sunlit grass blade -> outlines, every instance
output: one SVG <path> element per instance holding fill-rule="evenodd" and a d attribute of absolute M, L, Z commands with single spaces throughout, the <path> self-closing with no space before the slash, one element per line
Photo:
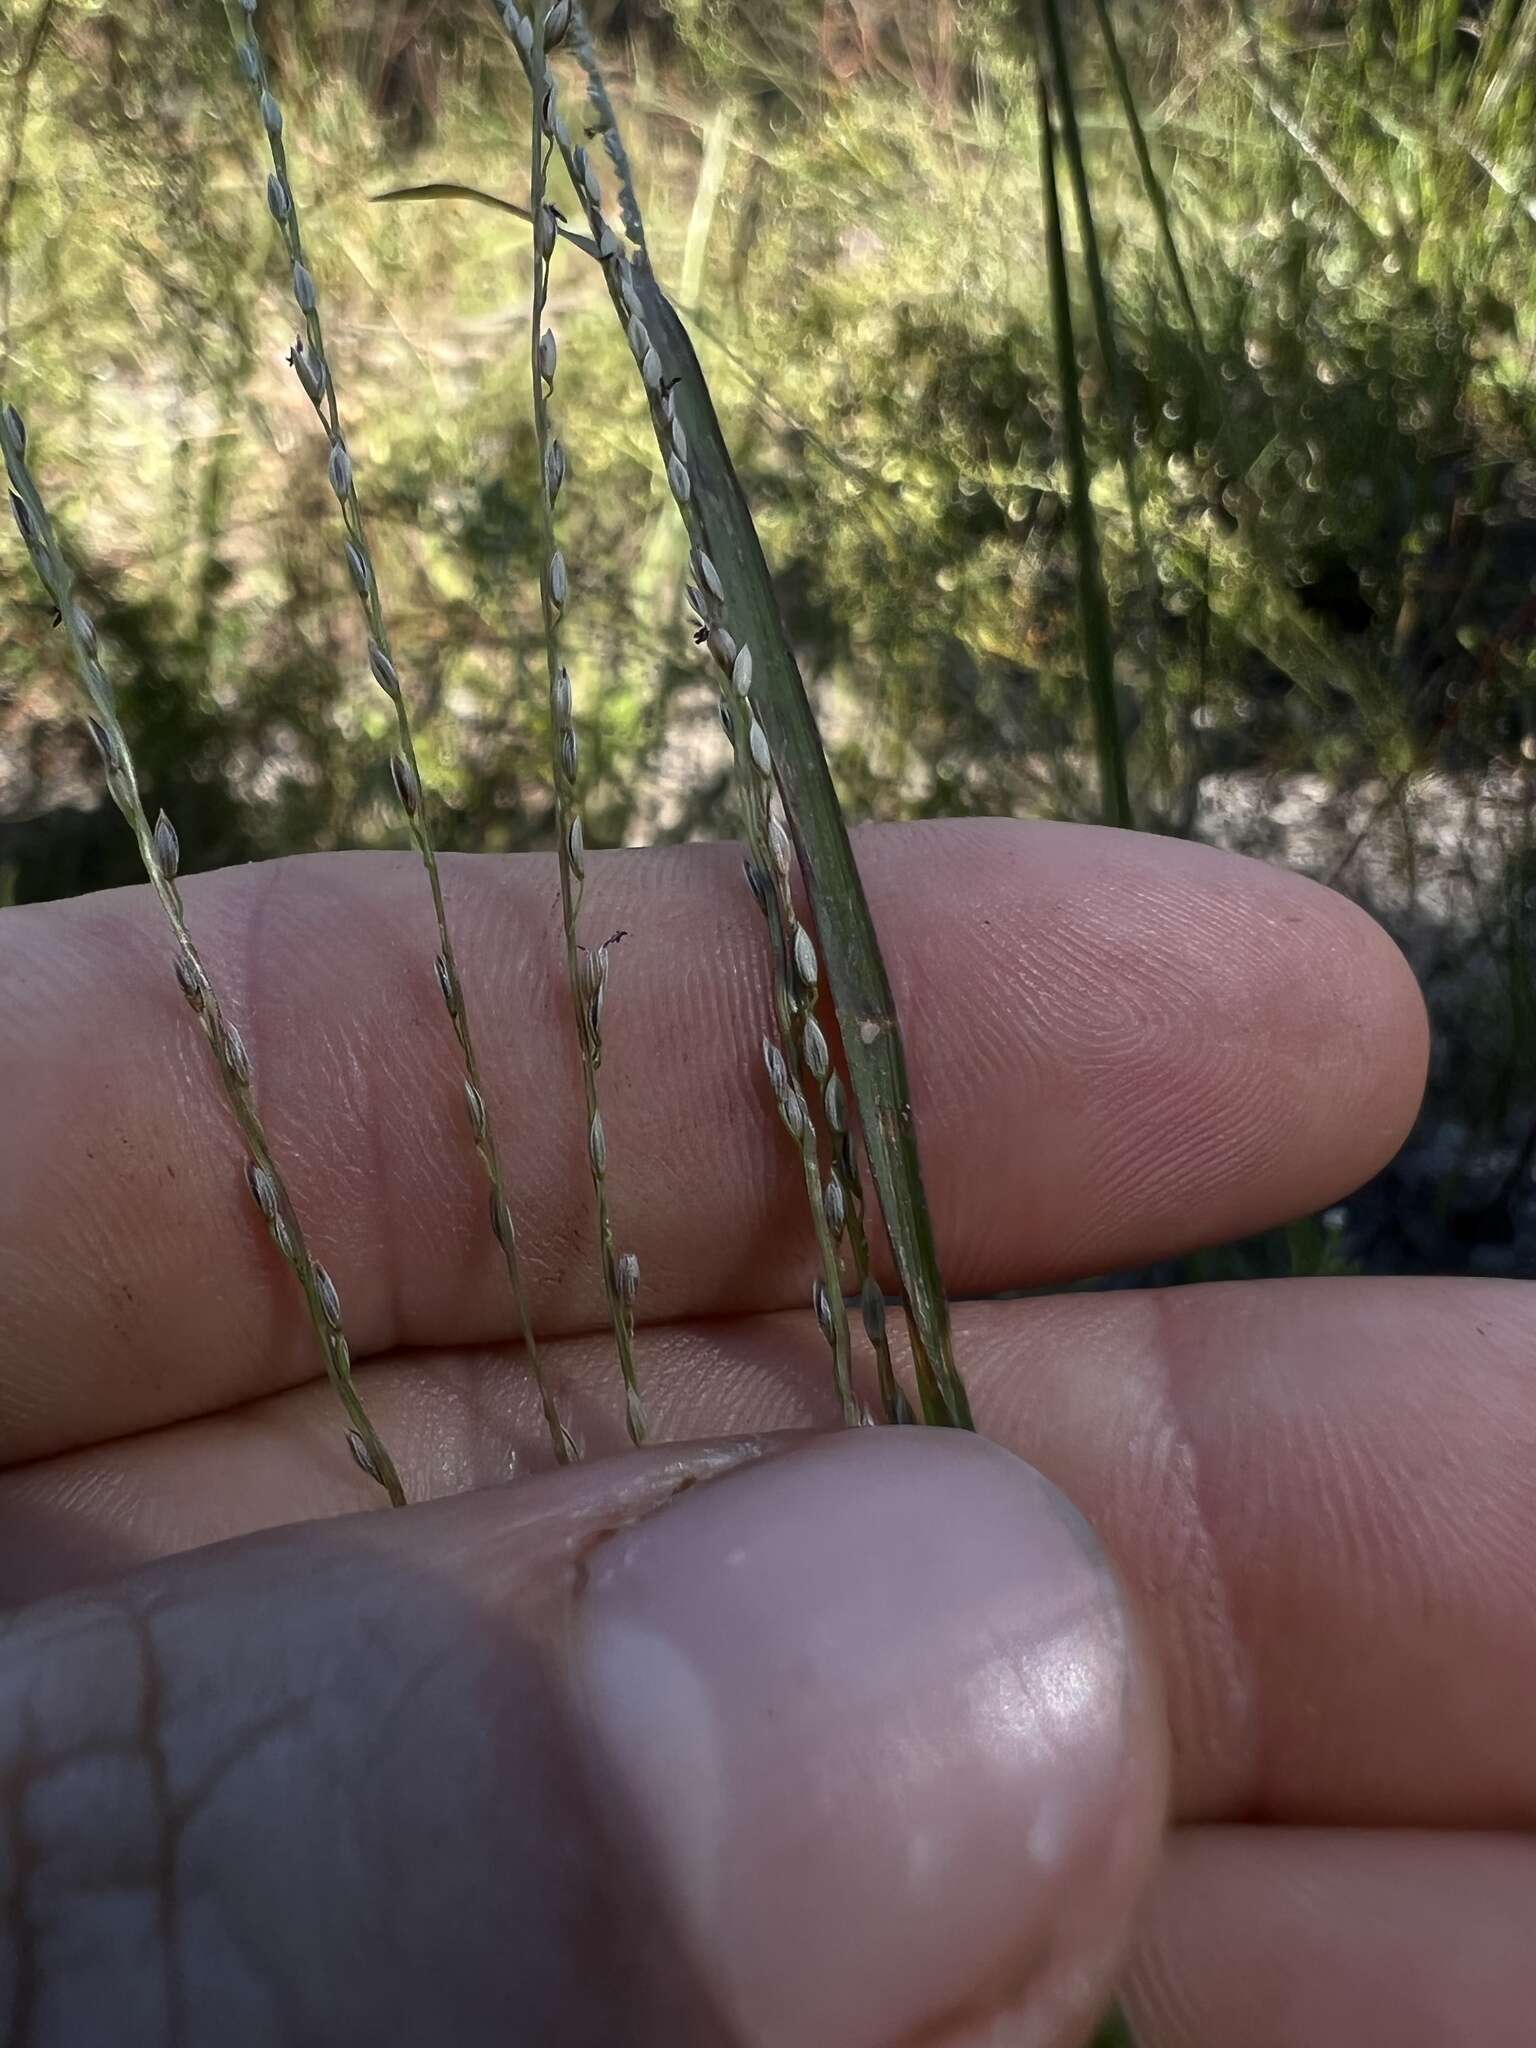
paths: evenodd
<path fill-rule="evenodd" d="M 556 841 L 566 970 L 582 1067 L 586 1145 L 598 1237 L 598 1260 L 624 1388 L 626 1427 L 635 1445 L 645 1443 L 647 1426 L 634 1358 L 634 1306 L 640 1271 L 637 1255 L 617 1249 L 607 1188 L 608 1149 L 598 1090 L 610 941 L 589 949 L 578 937 L 585 878 L 584 835 L 578 788 L 578 746 L 572 715 L 572 679 L 563 657 L 563 625 L 570 595 L 566 558 L 557 536 L 556 505 L 566 473 L 566 450 L 555 429 L 552 407 L 557 382 L 558 348 L 554 327 L 547 327 L 551 259 L 559 244 L 557 210 L 547 198 L 547 176 L 556 136 L 555 96 L 546 56 L 571 26 L 571 0 L 539 0 L 531 21 L 528 55 L 533 93 L 530 148 L 530 211 L 534 223 L 530 338 L 530 383 L 539 468 L 539 514 L 543 556 L 539 591 L 550 701 L 551 767 L 556 809 Z"/>
<path fill-rule="evenodd" d="M 1059 0 L 1040 0 L 1049 61 L 1041 60 L 1061 130 L 1061 145 L 1071 181 L 1083 263 L 1110 400 L 1110 413 L 1125 490 L 1133 545 L 1146 594 L 1149 668 L 1152 636 L 1157 620 L 1158 585 L 1145 534 L 1137 473 L 1132 406 L 1123 360 L 1116 338 L 1114 316 L 1095 222 L 1086 161 L 1076 110 L 1073 79 Z M 1156 696 L 1156 673 L 1149 676 L 1149 696 Z"/>
<path fill-rule="evenodd" d="M 451 181 L 434 181 L 420 185 L 392 188 L 373 195 L 374 202 L 427 201 L 442 198 L 461 198 L 513 216 L 531 226 L 533 213 L 527 206 L 481 189 Z M 590 238 L 557 221 L 556 230 L 561 239 L 580 249 L 590 257 L 596 258 L 597 250 Z"/>
<path fill-rule="evenodd" d="M 919 1399 L 927 1422 L 972 1427 L 969 1405 L 954 1359 L 948 1309 L 922 1177 L 911 1094 L 894 998 L 816 722 L 778 607 L 771 576 L 698 359 L 680 319 L 649 269 L 637 263 L 633 277 L 645 319 L 672 380 L 673 403 L 687 430 L 694 491 L 700 499 L 714 555 L 754 658 L 753 695 L 773 749 L 842 1037 L 848 1073 L 909 1321 Z"/>

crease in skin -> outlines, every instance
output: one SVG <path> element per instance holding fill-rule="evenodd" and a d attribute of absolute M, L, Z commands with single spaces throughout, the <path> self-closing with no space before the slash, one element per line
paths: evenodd
<path fill-rule="evenodd" d="M 154 1909 L 159 1950 L 167 2048 L 181 2048 L 185 2038 L 185 2015 L 179 1963 L 182 1947 L 179 1841 L 181 1818 L 172 1795 L 170 1768 L 165 1739 L 166 1721 L 163 1680 L 151 1613 L 128 1609 L 139 1648 L 140 1692 L 138 1739 L 155 1812 Z"/>
<path fill-rule="evenodd" d="M 668 1537 L 671 1505 L 601 1558 L 584 1594 L 580 1660 L 585 1702 L 602 1739 L 645 1759 L 634 1790 L 646 1831 L 665 1845 L 657 1864 L 688 1941 L 723 2009 L 754 2042 L 951 2042 L 1022 1990 L 1034 2011 L 1058 1893 L 1068 1921 L 1093 1897 L 1088 1867 L 1109 1887 L 1126 1880 L 1125 1842 L 1149 1843 L 1154 1770 L 1130 1738 L 1150 1717 L 1104 1554 L 1039 1478 L 990 1445 L 894 1440 L 857 1432 L 813 1441 L 790 1460 L 776 1521 L 763 1518 L 762 1468 L 743 1468 L 741 1508 L 710 1487 L 702 1524 L 686 1509 Z M 881 1930 L 911 1919 L 915 1933 L 869 1994 L 879 2021 L 853 2011 L 849 1996 L 881 1951 Z M 810 1476 L 833 1461 L 855 1475 L 863 1453 L 869 1478 L 850 1477 L 825 1530 Z M 806 1555 L 801 1508 L 829 1540 L 817 1587 L 796 1598 Z M 957 1509 L 947 1544 L 922 1533 L 961 1482 L 980 1529 Z M 863 1531 L 873 1556 L 900 1560 L 889 1589 L 871 1585 L 854 1536 Z M 843 1928 L 831 1903 L 863 1868 L 869 1888 Z M 804 1638 L 781 1641 L 787 1606 L 807 1609 Z M 963 1843 L 980 1838 L 992 1883 L 967 1867 Z M 800 1953 L 805 1981 L 786 1988 L 776 1957 Z M 892 1622 L 907 1600 L 924 1623 L 908 1641 Z M 802 1869 L 824 1827 L 831 1871 Z M 686 1534 L 713 1533 L 688 1567 Z M 680 1567 L 690 1597 L 665 1590 Z M 877 1452 L 902 1463 L 882 1475 Z M 807 1740 L 805 1716 L 827 1727 Z"/>
<path fill-rule="evenodd" d="M 165 1941 L 175 1926 L 174 1837 L 165 1791 L 158 1673 L 147 1616 L 115 1598 L 74 1599 L 43 1626 L 41 1644 L 25 1640 L 39 1632 L 32 1617 L 16 1621 L 0 1640 L 0 1840 L 0 1941 L 10 1953 L 0 1981 L 10 1985 L 10 2018 L 3 2039 L 16 2048 L 55 2038 L 59 2013 L 69 2011 L 69 1980 L 80 1953 L 80 1914 L 131 1939 L 138 1928 L 155 1961 L 134 1987 L 141 2003 L 119 2015 L 129 2037 L 151 2039 L 179 2048 L 172 1947 Z M 108 1696 L 90 1682 L 105 1631 L 119 1633 L 118 1670 L 128 1683 Z"/>
<path fill-rule="evenodd" d="M 1396 1812 L 1475 1826 L 1501 1809 L 1519 1819 L 1536 1809 L 1530 1770 L 1506 1724 L 1535 1696 L 1526 1595 L 1536 1524 L 1529 1474 L 1536 1447 L 1530 1356 L 1536 1291 L 1521 1282 L 1359 1282 L 1348 1278 L 1184 1290 L 1182 1305 L 1117 1293 L 961 1309 L 956 1327 L 984 1428 L 1031 1459 L 1090 1512 L 1165 1643 L 1187 1791 L 1203 1766 L 1198 1810 L 1252 1811 L 1251 1789 L 1238 1766 L 1242 1685 L 1212 1682 L 1207 1575 L 1188 1559 L 1186 1475 L 1174 1486 L 1165 1475 L 1164 1368 L 1151 1370 L 1155 1315 L 1167 1316 L 1203 1461 L 1197 1487 L 1243 1605 L 1251 1645 L 1271 1700 L 1264 1733 L 1302 1746 L 1311 1783 L 1293 1781 L 1284 1814 L 1338 1817 L 1338 1769 L 1360 1757 L 1391 1775 Z M 365 1481 L 334 1469 L 326 1389 L 314 1386 L 252 1407 L 15 1471 L 0 1481 L 0 1597 L 13 1601 L 102 1580 L 124 1564 L 275 1522 L 349 1511 L 366 1503 Z M 658 1429 L 675 1437 L 818 1420 L 824 1348 L 808 1312 L 655 1332 Z M 370 1368 L 381 1417 L 418 1446 L 412 1493 L 445 1494 L 502 1477 L 513 1446 L 524 1470 L 539 1470 L 539 1419 L 512 1352 L 487 1349 Z M 1315 1432 L 1346 1430 L 1369 1459 L 1347 1481 L 1362 1579 L 1341 1580 L 1342 1557 L 1316 1514 Z M 618 1447 L 619 1419 L 605 1408 L 607 1359 L 583 1344 L 557 1355 L 595 1453 Z M 1425 1666 L 1423 1572 L 1431 1570 L 1434 1627 L 1459 1630 L 1448 1669 Z M 1310 1644 L 1320 1661 L 1293 1698 L 1276 1663 Z M 1398 1702 L 1411 1728 L 1384 1742 L 1360 1722 L 1375 1701 L 1389 1728 Z M 1442 1759 L 1435 1737 L 1448 1711 L 1459 1715 L 1457 1753 Z M 1458 1788 L 1436 1807 L 1433 1790 L 1443 1760 Z M 1330 1705 L 1323 1723 L 1304 1718 L 1321 1685 Z M 1266 1764 L 1269 1810 L 1286 1791 Z"/>
<path fill-rule="evenodd" d="M 38 1990 L 36 1931 L 30 1901 L 37 1855 L 25 1809 L 23 1793 L 36 1767 L 37 1732 L 35 1715 L 29 1701 L 13 1725 L 14 1732 L 9 1767 L 0 1771 L 0 1985 L 9 1985 L 8 2013 L 3 2037 L 7 2043 L 24 2044 L 32 2030 Z"/>
<path fill-rule="evenodd" d="M 1141 1917 L 1126 1984 L 1128 2010 L 1143 2048 L 1196 2048 L 1237 2042 L 1255 2048 L 1345 2048 L 1391 2042 L 1395 2048 L 1526 2048 L 1536 1996 L 1530 1901 L 1536 1894 L 1536 1843 L 1527 1838 L 1453 1830 L 1222 1826 L 1176 1829 Z"/>
<path fill-rule="evenodd" d="M 1148 1290 L 1148 1386 L 1156 1395 L 1157 1417 L 1142 1461 L 1160 1472 L 1160 1489 L 1167 1508 L 1156 1517 L 1164 1526 L 1181 1531 L 1178 1602 L 1194 1622 L 1183 1631 L 1186 1650 L 1182 1670 L 1168 1673 L 1169 1688 L 1184 1683 L 1195 1697 L 1189 1713 L 1178 1718 L 1184 1725 L 1220 1732 L 1217 1740 L 1231 1745 L 1226 1753 L 1204 1759 L 1200 1775 L 1221 1788 L 1207 1795 L 1225 1809 L 1247 1798 L 1262 1749 L 1259 1688 L 1240 1633 L 1221 1557 L 1206 1510 L 1195 1430 L 1180 1397 L 1177 1361 L 1180 1351 L 1178 1290 Z M 1172 1762 L 1176 1803 L 1185 1761 L 1176 1753 Z"/>
<path fill-rule="evenodd" d="M 251 1561 L 215 1553 L 0 1619 L 0 2038 L 8 2048 L 75 2048 L 107 2039 L 177 2048 L 204 2048 L 209 2011 L 246 2014 L 282 1998 L 282 1942 L 276 1922 L 251 1918 L 236 1854 L 228 1891 L 219 1879 L 235 1806 L 223 1789 L 232 1774 L 276 1788 L 315 1725 L 319 1745 L 352 1746 L 335 1709 L 360 1652 L 382 1654 L 356 1736 L 385 1753 L 402 1725 L 413 1742 L 431 1725 L 443 1659 L 407 1654 L 401 1668 L 394 1639 L 395 1560 L 409 1583 L 412 1553 L 394 1517 L 379 1512 L 321 1540 L 317 1598 L 342 1603 L 344 1645 L 307 1657 L 303 1591 L 294 1575 L 307 1531 L 277 1535 L 271 1588 Z M 515 1585 L 528 1561 L 564 1604 L 584 1556 L 634 1522 L 661 1512 L 698 1486 L 772 1457 L 793 1441 L 739 1437 L 646 1460 L 645 1467 L 581 1479 L 598 1497 L 568 1531 L 569 1490 L 481 1501 L 475 1524 L 462 1533 L 465 1584 Z M 242 1638 L 204 1664 L 208 1604 L 232 1576 Z M 280 1799 L 254 1826 L 265 1855 L 307 1808 L 285 1812 Z M 458 1585 L 459 1545 L 424 1528 L 424 1555 Z M 536 1611 L 538 1584 L 508 1598 L 514 1640 Z M 295 2006 L 294 2026 L 268 2025 L 259 2038 L 294 2041 L 311 2037 Z M 222 1683 L 226 1655 L 248 1680 L 231 1692 Z M 210 1981 L 210 1955 L 234 1979 Z M 430 1785 L 419 1789 L 430 1823 Z"/>

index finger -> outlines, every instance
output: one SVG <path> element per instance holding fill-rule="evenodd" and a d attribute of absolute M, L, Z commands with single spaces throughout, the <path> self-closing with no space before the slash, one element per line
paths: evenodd
<path fill-rule="evenodd" d="M 859 855 L 897 993 L 946 1281 L 955 1293 L 993 1292 L 1113 1268 L 1259 1228 L 1337 1197 L 1391 1155 L 1416 1109 L 1425 1053 L 1423 1011 L 1405 964 L 1379 929 L 1345 901 L 1295 877 L 1191 844 L 1074 827 L 969 821 L 861 833 Z M 298 1296 L 249 1205 L 238 1149 L 146 891 L 133 890 L 0 917 L 0 1093 L 9 1105 L 0 1166 L 0 1459 L 8 1463 L 226 1406 L 308 1378 L 317 1367 Z M 516 1329 L 464 1123 L 459 1068 L 435 987 L 431 910 L 413 859 L 347 854 L 231 871 L 187 884 L 188 916 L 252 1051 L 263 1113 L 314 1245 L 339 1284 L 355 1354 L 499 1340 Z M 626 928 L 605 1020 L 604 1102 L 610 1193 L 622 1244 L 640 1255 L 643 1314 L 666 1319 L 771 1308 L 808 1298 L 813 1256 L 798 1173 L 773 1118 L 756 1048 L 770 1009 L 759 928 L 732 848 L 696 846 L 590 862 L 589 930 Z M 553 862 L 527 857 L 446 861 L 446 885 L 540 1330 L 568 1332 L 601 1323 L 576 1052 L 561 973 Z"/>

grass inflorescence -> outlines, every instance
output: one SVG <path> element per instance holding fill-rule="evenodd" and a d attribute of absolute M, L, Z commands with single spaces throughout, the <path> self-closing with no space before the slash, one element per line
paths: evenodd
<path fill-rule="evenodd" d="M 323 428 L 327 443 L 327 477 L 341 514 L 345 563 L 365 621 L 370 673 L 394 709 L 396 744 L 389 763 L 393 791 L 428 880 L 437 931 L 436 982 L 462 1055 L 464 1108 L 473 1142 L 490 1186 L 490 1227 L 500 1250 L 556 1460 L 567 1464 L 578 1452 L 561 1415 L 540 1352 L 520 1258 L 516 1227 L 445 901 L 430 815 L 430 797 L 422 777 L 407 700 L 389 634 L 357 486 L 356 467 L 343 431 L 332 368 L 321 321 L 318 290 L 303 242 L 299 207 L 289 172 L 282 111 L 273 92 L 254 22 L 254 4 L 225 0 L 238 66 L 250 88 L 268 144 L 272 166 L 266 190 L 268 208 L 278 227 L 291 268 L 292 290 L 304 327 L 291 352 L 292 367 Z"/>
<path fill-rule="evenodd" d="M 545 61 L 548 48 L 539 25 L 510 5 L 498 11 L 524 61 L 535 106 L 534 213 L 535 333 L 540 334 L 546 267 L 557 238 L 545 195 L 548 152 L 560 146 L 650 406 L 670 490 L 692 541 L 695 611 L 720 678 L 722 724 L 732 747 L 737 787 L 749 849 L 748 875 L 773 932 L 772 975 L 778 1042 L 764 1041 L 779 1116 L 797 1148 L 822 1267 L 812 1292 L 815 1315 L 832 1351 L 835 1387 L 845 1422 L 861 1420 L 853 1388 L 848 1323 L 837 1249 L 841 1226 L 835 1194 L 830 1205 L 824 1194 L 817 1133 L 819 1118 L 791 1077 L 781 1046 L 794 1058 L 807 1021 L 822 1047 L 821 1081 L 829 1079 L 824 1039 L 813 1015 L 819 975 L 815 943 L 795 914 L 789 886 L 790 850 L 784 828 L 771 817 L 774 781 L 770 744 L 751 702 L 753 656 L 749 645 L 736 643 L 725 623 L 725 590 L 718 571 L 700 542 L 688 445 L 660 353 L 645 323 L 629 260 L 603 209 L 601 184 L 586 149 L 574 145 L 559 109 L 558 89 Z M 613 111 L 586 40 L 588 89 L 605 135 L 616 134 Z M 643 247 L 643 225 L 621 142 L 614 159 L 623 165 L 625 227 L 638 249 Z M 536 364 L 536 420 L 548 501 L 551 436 L 544 406 L 543 377 Z M 562 605 L 545 607 L 552 674 L 560 673 L 553 645 Z M 555 0 L 561 40 L 571 26 L 573 7 Z M 552 339 L 538 342 L 552 374 L 555 359 Z"/>
<path fill-rule="evenodd" d="M 533 229 L 531 372 L 542 540 L 541 605 L 548 678 L 562 925 L 567 973 L 580 1052 L 586 1124 L 586 1153 L 596 1212 L 601 1277 L 624 1386 L 626 1426 L 634 1444 L 646 1440 L 646 1422 L 634 1358 L 634 1313 L 640 1278 L 637 1254 L 617 1250 L 607 1192 L 608 1152 L 598 1087 L 611 940 L 588 949 L 577 936 L 586 875 L 583 825 L 578 800 L 578 745 L 573 720 L 572 681 L 562 656 L 561 627 L 570 597 L 568 567 L 557 537 L 555 509 L 566 474 L 567 456 L 554 427 L 550 401 L 558 378 L 558 341 L 546 320 L 550 261 L 559 241 L 560 216 L 548 197 L 547 172 L 560 126 L 555 87 L 546 60 L 570 30 L 571 0 L 542 0 L 533 18 L 519 16 L 518 45 L 526 60 L 532 93 L 530 209 Z"/>
<path fill-rule="evenodd" d="M 188 927 L 178 879 L 181 857 L 179 836 L 163 809 L 151 826 L 94 621 L 77 599 L 72 568 L 28 468 L 26 430 L 18 410 L 6 403 L 0 410 L 0 434 L 15 520 L 37 573 L 64 630 L 109 794 L 133 833 L 144 869 L 175 939 L 175 975 L 184 998 L 201 1025 L 221 1088 L 247 1150 L 246 1184 L 274 1242 L 299 1283 L 330 1380 L 347 1415 L 347 1441 L 358 1466 L 382 1487 L 393 1505 L 404 1505 L 404 1490 L 392 1458 L 372 1424 L 354 1384 L 339 1295 L 329 1272 L 313 1255 L 264 1126 L 255 1094 L 253 1063 L 238 1027 L 228 1014 Z"/>
<path fill-rule="evenodd" d="M 540 135 L 559 150 L 587 221 L 590 240 L 642 385 L 668 483 L 690 541 L 690 602 L 718 676 L 721 721 L 731 747 L 738 811 L 747 841 L 747 877 L 767 923 L 776 1039 L 764 1039 L 765 1061 L 778 1113 L 798 1151 L 821 1270 L 813 1285 L 813 1310 L 831 1351 L 836 1395 L 847 1424 L 866 1419 L 855 1389 L 839 1246 L 846 1231 L 853 1247 L 864 1322 L 875 1349 L 882 1406 L 890 1421 L 912 1415 L 892 1369 L 882 1294 L 873 1278 L 846 1095 L 816 1012 L 821 972 L 817 944 L 793 902 L 793 830 L 812 901 L 842 911 L 842 947 L 834 964 L 877 995 L 852 1007 L 837 1005 L 858 1093 L 870 1092 L 864 1129 L 882 1142 L 872 1151 L 905 1293 L 924 1415 L 930 1420 L 969 1423 L 969 1412 L 953 1362 L 912 1131 L 899 1036 L 879 955 L 816 730 L 770 591 L 754 608 L 771 633 L 787 686 L 782 695 L 801 717 L 786 724 L 779 743 L 794 747 L 797 772 L 785 777 L 754 697 L 754 642 L 742 625 L 751 605 L 736 581 L 745 554 L 712 536 L 706 506 L 724 500 L 738 506 L 759 568 L 762 555 L 722 443 L 698 362 L 651 269 L 630 166 L 579 4 L 559 16 L 581 55 L 593 120 L 619 173 L 622 219 L 635 253 L 629 256 L 604 211 L 601 184 L 585 147 L 573 143 L 533 23 L 509 0 L 493 9 L 525 64 Z M 686 405 L 705 415 L 710 435 L 693 446 L 681 414 Z M 542 226 L 535 204 L 535 265 L 555 243 L 554 226 Z"/>

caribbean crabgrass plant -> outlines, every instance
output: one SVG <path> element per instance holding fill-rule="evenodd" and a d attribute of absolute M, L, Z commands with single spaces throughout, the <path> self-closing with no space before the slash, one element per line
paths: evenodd
<path fill-rule="evenodd" d="M 843 1254 L 846 1244 L 885 1419 L 970 1426 L 923 1194 L 898 1024 L 819 737 L 696 355 L 651 270 L 634 176 L 584 17 L 571 0 L 543 2 L 529 15 L 508 4 L 493 11 L 520 58 L 530 88 L 531 387 L 542 554 L 540 585 L 564 953 L 586 1101 L 584 1147 L 597 1215 L 599 1258 L 633 1440 L 646 1435 L 634 1340 L 639 1261 L 618 1248 L 606 1192 L 607 1144 L 597 1086 L 613 939 L 587 944 L 580 935 L 585 862 L 573 680 L 561 633 L 573 588 L 555 517 L 569 461 L 552 412 L 561 352 L 548 315 L 552 264 L 566 243 L 598 263 L 643 389 L 671 495 L 687 532 L 696 636 L 714 670 L 747 852 L 746 878 L 764 920 L 770 958 L 773 1028 L 762 1044 L 775 1109 L 797 1151 L 820 1265 L 812 1306 L 829 1348 L 837 1399 L 846 1424 L 872 1419 L 855 1392 Z M 489 1211 L 557 1459 L 578 1455 L 541 1361 L 519 1257 L 514 1205 L 484 1088 L 437 859 L 430 792 L 390 634 L 285 143 L 285 122 L 255 28 L 255 0 L 223 0 L 237 63 L 270 156 L 265 203 L 280 236 L 301 327 L 288 359 L 323 431 L 326 479 L 339 512 L 338 545 L 365 624 L 368 670 L 394 712 L 390 780 L 431 894 L 439 947 L 432 968 L 460 1051 L 468 1132 L 489 1185 Z M 249 1151 L 251 1192 L 306 1296 L 357 1461 L 397 1505 L 405 1498 L 394 1466 L 354 1388 L 335 1284 L 311 1252 L 259 1117 L 250 1058 L 197 956 L 176 883 L 180 848 L 167 819 L 151 829 L 92 623 L 75 598 L 73 573 L 28 469 L 26 427 L 7 404 L 3 440 L 17 523 L 45 589 L 61 613 L 112 798 L 128 820 L 178 943 L 177 975 L 208 1036 L 217 1071 Z M 896 1261 L 912 1339 L 917 1409 L 897 1382 L 872 1258 L 855 1136 L 856 1109 Z M 608 218 L 602 176 L 563 118 L 554 56 L 567 44 L 576 56 L 588 107 L 616 180 L 622 236 Z M 851 1085 L 845 1085 L 818 1011 L 823 961 L 812 926 L 820 925 Z M 588 231 L 573 234 L 549 189 L 556 155 Z M 796 901 L 797 856 L 811 917 Z"/>

